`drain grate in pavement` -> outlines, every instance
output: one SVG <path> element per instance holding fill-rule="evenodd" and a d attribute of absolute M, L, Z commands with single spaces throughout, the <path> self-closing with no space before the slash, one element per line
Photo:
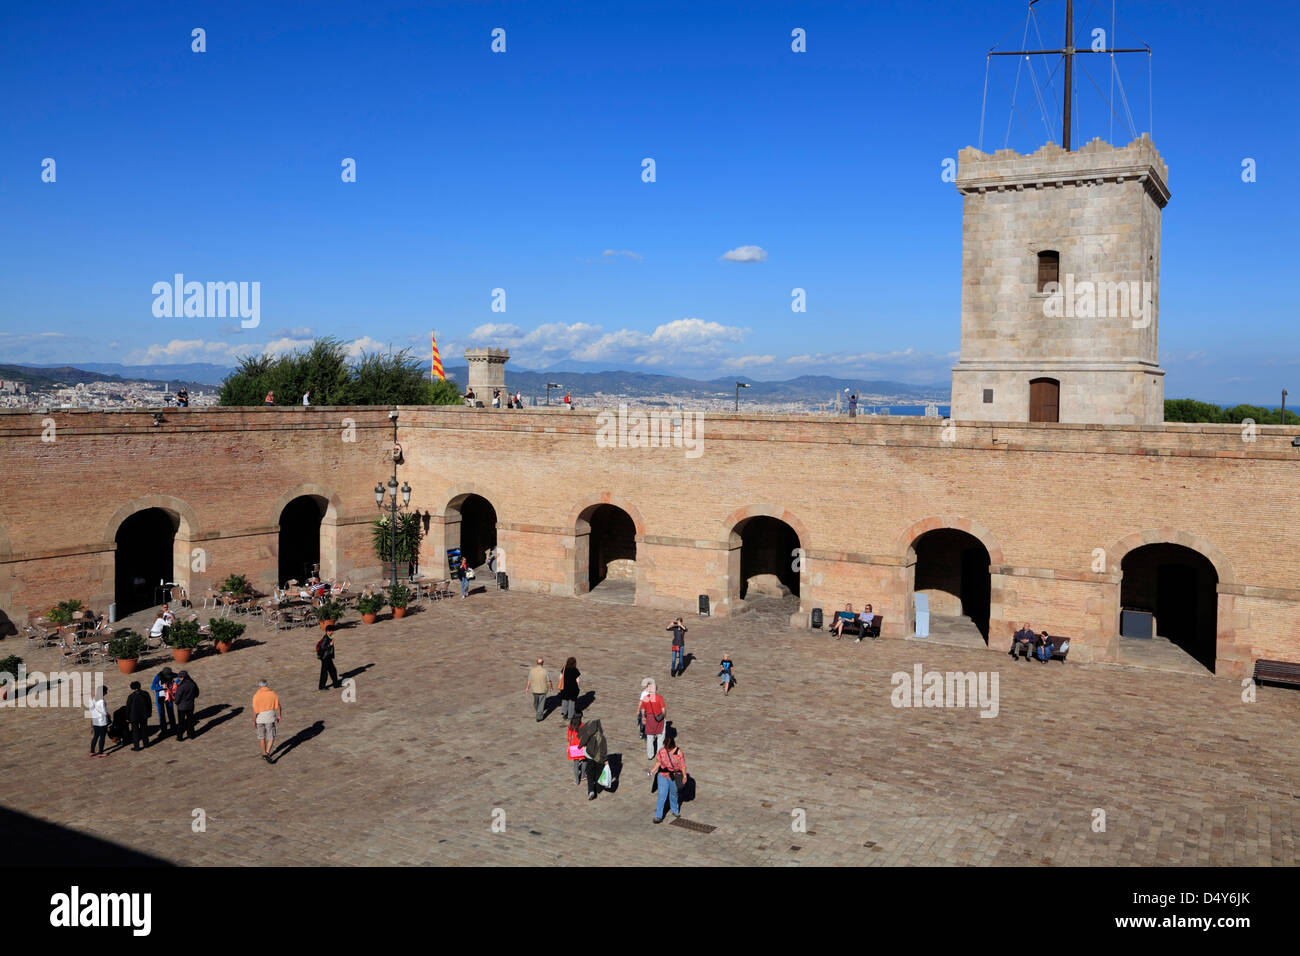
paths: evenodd
<path fill-rule="evenodd" d="M 708 834 L 712 832 L 717 828 L 714 826 L 691 821 L 681 818 L 676 818 L 671 825 L 687 829 L 693 832 Z"/>

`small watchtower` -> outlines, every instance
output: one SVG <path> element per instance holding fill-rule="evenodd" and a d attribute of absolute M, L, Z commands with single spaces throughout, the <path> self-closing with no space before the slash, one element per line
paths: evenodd
<path fill-rule="evenodd" d="M 506 389 L 505 374 L 505 365 L 509 358 L 509 350 L 493 348 L 466 349 L 465 355 L 468 366 L 468 388 L 473 391 L 477 399 L 486 405 L 490 404 L 493 388 Z"/>

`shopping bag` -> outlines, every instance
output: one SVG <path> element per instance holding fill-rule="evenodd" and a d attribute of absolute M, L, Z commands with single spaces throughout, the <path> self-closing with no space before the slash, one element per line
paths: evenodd
<path fill-rule="evenodd" d="M 603 788 L 610 789 L 613 782 L 613 776 L 608 762 L 606 762 L 598 778 L 597 783 Z"/>

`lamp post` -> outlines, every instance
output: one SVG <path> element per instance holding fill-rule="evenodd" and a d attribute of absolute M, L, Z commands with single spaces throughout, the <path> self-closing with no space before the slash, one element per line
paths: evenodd
<path fill-rule="evenodd" d="M 1285 425 L 1286 423 L 1286 399 L 1288 395 L 1287 389 L 1283 388 L 1281 394 L 1282 398 L 1281 405 L 1281 411 L 1280 424 Z"/>
<path fill-rule="evenodd" d="M 397 425 L 398 415 L 396 411 L 390 411 L 389 418 L 393 425 L 393 473 L 387 483 L 390 514 L 390 539 L 391 587 L 397 587 L 397 522 L 399 511 L 405 511 L 410 502 L 412 490 L 410 484 L 404 481 L 400 488 L 401 503 L 399 509 L 399 488 L 397 478 L 397 467 L 401 458 L 401 449 L 397 441 Z M 385 485 L 381 482 L 376 485 L 374 491 L 377 508 L 383 510 L 385 502 Z"/>
<path fill-rule="evenodd" d="M 550 397 L 551 389 L 558 389 L 562 388 L 562 385 L 555 383 L 548 383 L 546 385 L 546 405 L 550 406 Z"/>
<path fill-rule="evenodd" d="M 735 401 L 734 410 L 738 412 L 738 402 L 739 390 L 742 388 L 747 388 L 751 387 L 750 384 L 737 381 L 736 386 Z"/>

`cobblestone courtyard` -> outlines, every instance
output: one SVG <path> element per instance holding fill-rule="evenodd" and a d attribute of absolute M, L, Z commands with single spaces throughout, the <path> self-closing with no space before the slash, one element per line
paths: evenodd
<path fill-rule="evenodd" d="M 78 709 L 1 709 L 0 805 L 179 864 L 776 864 L 908 864 L 1259 865 L 1296 863 L 1300 802 L 1300 693 L 1266 686 L 1250 704 L 1235 681 L 1106 665 L 1013 663 L 1003 654 L 915 641 L 833 642 L 820 632 L 794 631 L 765 618 L 687 619 L 691 665 L 682 678 L 668 678 L 668 613 L 589 601 L 489 590 L 420 608 L 406 619 L 363 626 L 354 614 L 337 635 L 339 674 L 355 678 L 356 702 L 316 689 L 315 631 L 268 633 L 254 620 L 238 651 L 198 658 L 188 666 L 201 688 L 198 739 L 88 759 L 89 723 Z M 559 710 L 536 724 L 523 686 L 527 668 L 540 653 L 555 677 L 566 655 L 576 655 L 591 702 L 585 713 L 602 720 L 623 768 L 617 789 L 589 803 L 569 771 Z M 697 788 L 683 818 L 717 828 L 710 834 L 652 821 L 653 802 L 634 715 L 641 677 L 656 676 Z M 977 709 L 894 708 L 890 675 L 919 664 L 927 671 L 997 671 L 1000 695 L 997 717 L 981 718 Z M 278 761 L 261 761 L 248 707 L 258 676 L 268 677 L 285 705 Z M 735 658 L 738 688 L 724 698 L 713 675 L 724 651 Z M 53 652 L 27 652 L 11 637 L 0 649 L 27 657 L 29 669 L 54 667 Z M 123 702 L 129 680 L 109 664 L 110 708 Z M 157 657 L 138 675 L 146 685 L 164 661 Z M 193 810 L 206 813 L 206 832 L 192 832 Z M 1105 810 L 1105 832 L 1094 832 L 1094 809 Z M 796 809 L 806 814 L 806 833 L 793 830 Z M 42 862 L 76 863 L 53 854 Z"/>

